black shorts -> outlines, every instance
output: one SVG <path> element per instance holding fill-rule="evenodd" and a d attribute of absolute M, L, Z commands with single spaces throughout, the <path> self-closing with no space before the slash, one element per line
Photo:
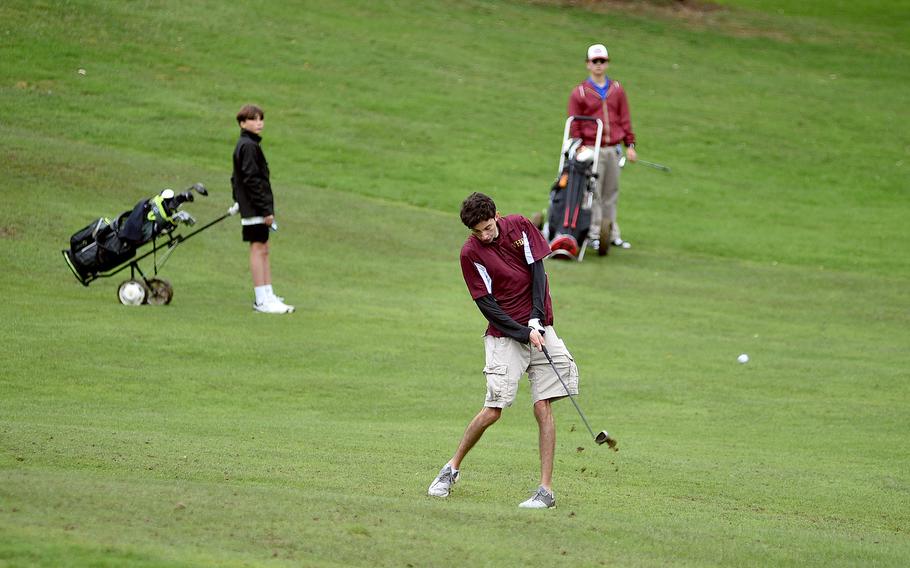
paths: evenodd
<path fill-rule="evenodd" d="M 243 242 L 253 242 L 266 243 L 269 239 L 269 227 L 264 224 L 256 224 L 252 225 L 246 225 L 242 226 Z"/>

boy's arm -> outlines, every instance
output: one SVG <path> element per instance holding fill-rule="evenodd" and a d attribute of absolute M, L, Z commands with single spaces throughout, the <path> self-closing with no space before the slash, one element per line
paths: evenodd
<path fill-rule="evenodd" d="M 574 116 L 585 115 L 581 107 L 581 98 L 579 95 L 579 87 L 575 87 L 572 91 L 570 95 L 567 110 L 567 116 Z M 569 138 L 578 138 L 582 137 L 582 125 L 581 121 L 573 121 L 570 126 Z"/>
<path fill-rule="evenodd" d="M 635 136 L 632 127 L 629 107 L 627 97 L 624 89 L 619 91 L 619 121 L 625 133 L 624 139 L 623 141 L 627 147 L 632 146 L 635 142 Z"/>
<path fill-rule="evenodd" d="M 531 315 L 531 319 L 537 319 L 542 322 L 545 318 L 546 313 L 545 309 L 546 281 L 547 277 L 542 260 L 537 260 L 531 265 L 532 279 L 532 301 L 533 303 Z"/>
<path fill-rule="evenodd" d="M 531 328 L 518 323 L 502 310 L 495 298 L 491 295 L 487 295 L 474 300 L 483 315 L 491 324 L 508 337 L 512 338 L 522 343 L 529 343 Z"/>
<path fill-rule="evenodd" d="M 241 180 L 244 187 L 248 188 L 250 200 L 255 209 L 264 216 L 273 215 L 273 201 L 271 197 L 271 190 L 269 181 L 265 177 L 257 159 L 257 152 L 255 148 L 248 146 L 243 146 L 240 150 L 240 166 Z"/>
<path fill-rule="evenodd" d="M 479 263 L 475 263 L 473 259 L 463 251 L 460 260 L 464 278 L 469 291 L 471 295 L 481 312 L 491 325 L 500 331 L 506 336 L 523 343 L 530 343 L 531 328 L 521 324 L 505 313 L 493 295 L 490 281 L 485 268 Z"/>
<path fill-rule="evenodd" d="M 542 326 L 546 316 L 547 284 L 547 277 L 543 261 L 551 252 L 548 242 L 539 229 L 526 218 L 522 217 L 520 221 L 525 242 L 525 255 L 531 275 L 532 308 L 530 320 L 538 320 L 538 324 Z M 533 325 L 533 321 L 528 324 Z"/>

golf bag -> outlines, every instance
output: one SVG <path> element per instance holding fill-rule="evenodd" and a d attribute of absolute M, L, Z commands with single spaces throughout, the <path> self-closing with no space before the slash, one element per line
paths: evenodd
<path fill-rule="evenodd" d="M 592 217 L 592 210 L 603 129 L 602 120 L 593 117 L 581 116 L 571 116 L 566 120 L 556 181 L 551 186 L 549 202 L 545 217 L 539 213 L 534 216 L 535 221 L 549 242 L 552 257 L 582 261 L 589 242 L 589 233 Z M 595 148 L 582 146 L 582 140 L 577 138 L 569 138 L 571 124 L 577 120 L 597 122 L 597 130 Z"/>
<path fill-rule="evenodd" d="M 71 236 L 69 250 L 63 250 L 65 258 L 78 279 L 85 284 L 100 273 L 113 269 L 135 257 L 137 249 L 161 235 L 170 233 L 180 224 L 192 225 L 196 220 L 188 213 L 178 210 L 181 204 L 195 200 L 190 190 L 177 194 L 172 189 L 166 189 L 153 197 L 139 201 L 132 210 L 126 211 L 114 220 L 103 217 L 97 219 Z M 196 184 L 191 188 L 203 195 L 208 194 L 202 184 Z"/>
<path fill-rule="evenodd" d="M 81 280 L 99 272 L 112 268 L 134 257 L 136 249 L 120 238 L 118 234 L 118 222 L 103 217 L 94 221 L 89 225 L 76 233 L 70 238 L 70 250 L 65 252 L 71 266 Z"/>
<path fill-rule="evenodd" d="M 184 203 L 194 201 L 193 191 L 203 196 L 209 195 L 202 183 L 198 183 L 178 195 L 171 189 L 166 189 L 151 198 L 141 200 L 130 210 L 124 212 L 114 221 L 101 217 L 73 235 L 70 240 L 70 248 L 61 251 L 70 269 L 79 282 L 86 287 L 95 280 L 113 276 L 129 268 L 131 277 L 118 286 L 118 300 L 125 305 L 153 304 L 158 305 L 169 304 L 173 296 L 173 288 L 167 280 L 158 277 L 159 270 L 179 244 L 237 213 L 240 207 L 235 203 L 225 214 L 190 232 L 175 231 L 180 224 L 195 225 L 195 218 L 178 208 Z M 152 274 L 147 276 L 138 264 L 149 255 L 153 257 Z M 137 249 L 150 242 L 152 246 L 139 255 Z"/>
<path fill-rule="evenodd" d="M 590 149 L 579 150 L 582 140 L 572 139 L 566 153 L 563 169 L 551 188 L 550 203 L 545 236 L 548 240 L 554 257 L 566 256 L 580 260 L 587 240 L 591 222 L 591 207 L 593 200 L 594 185 L 597 175 L 593 168 L 594 152 Z"/>

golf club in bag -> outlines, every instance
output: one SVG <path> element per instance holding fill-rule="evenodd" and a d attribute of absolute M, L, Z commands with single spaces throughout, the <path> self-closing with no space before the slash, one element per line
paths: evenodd
<path fill-rule="evenodd" d="M 582 410 L 569 390 L 567 385 L 560 374 L 548 352 L 545 346 L 541 348 L 543 352 L 553 370 L 579 414 L 592 437 L 599 446 L 605 443 L 614 451 L 618 451 L 617 442 L 614 438 L 612 438 L 606 430 L 602 431 L 595 435 Z"/>

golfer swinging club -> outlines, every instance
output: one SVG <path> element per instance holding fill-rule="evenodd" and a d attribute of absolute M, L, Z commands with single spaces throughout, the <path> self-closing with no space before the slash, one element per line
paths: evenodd
<path fill-rule="evenodd" d="M 534 413 L 539 426 L 540 480 L 539 487 L 532 497 L 518 505 L 523 508 L 550 508 L 556 505 L 552 484 L 552 476 L 555 447 L 555 426 L 550 403 L 566 396 L 566 391 L 541 350 L 546 347 L 573 395 L 577 394 L 578 372 L 571 355 L 553 328 L 553 314 L 543 259 L 550 254 L 548 243 L 538 229 L 527 219 L 520 215 L 500 216 L 492 199 L 481 193 L 473 193 L 462 203 L 461 220 L 472 232 L 462 248 L 460 258 L 463 275 L 470 294 L 489 323 L 484 336 L 487 390 L 484 406 L 468 425 L 455 453 L 428 488 L 428 495 L 447 498 L 453 485 L 458 479 L 462 460 L 489 427 L 499 419 L 503 408 L 510 406 L 515 400 L 521 375 L 527 373 L 530 382 Z"/>

